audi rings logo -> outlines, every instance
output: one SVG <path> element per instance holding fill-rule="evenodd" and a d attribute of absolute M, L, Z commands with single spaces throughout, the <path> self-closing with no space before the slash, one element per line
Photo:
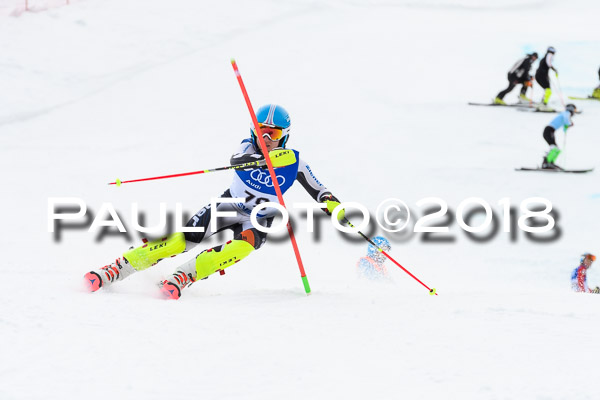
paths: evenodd
<path fill-rule="evenodd" d="M 258 182 L 266 186 L 267 187 L 274 187 L 270 174 L 261 170 L 256 169 L 251 172 L 250 176 L 253 180 Z M 285 178 L 282 176 L 277 176 L 278 183 L 281 187 L 285 182 Z"/>

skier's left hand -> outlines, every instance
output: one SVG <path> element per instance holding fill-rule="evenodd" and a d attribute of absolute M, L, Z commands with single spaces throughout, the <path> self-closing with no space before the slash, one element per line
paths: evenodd
<path fill-rule="evenodd" d="M 324 210 L 328 215 L 332 215 L 333 212 L 336 207 L 340 205 L 340 203 L 338 199 L 334 196 L 330 194 L 321 197 L 321 202 L 323 202 L 326 204 L 327 208 L 328 209 Z M 342 210 L 338 212 L 337 217 L 338 221 L 342 221 L 345 217 L 345 211 L 343 208 Z"/>

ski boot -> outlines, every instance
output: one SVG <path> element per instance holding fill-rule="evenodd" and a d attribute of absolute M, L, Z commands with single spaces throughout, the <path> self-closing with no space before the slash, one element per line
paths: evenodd
<path fill-rule="evenodd" d="M 166 298 L 171 299 L 178 300 L 181 296 L 181 291 L 186 287 L 192 284 L 196 279 L 192 275 L 192 273 L 186 274 L 184 271 L 178 270 L 167 280 L 164 280 L 161 284 L 161 291 Z"/>
<path fill-rule="evenodd" d="M 551 107 L 546 104 L 548 103 L 541 103 L 536 106 L 536 110 L 542 112 L 554 112 L 555 110 Z"/>
<path fill-rule="evenodd" d="M 500 105 L 505 105 L 507 104 L 503 101 L 504 100 L 498 97 L 496 97 L 493 102 L 493 104 Z"/>
<path fill-rule="evenodd" d="M 542 164 L 542 169 L 551 170 L 562 170 L 562 168 L 553 163 L 548 162 L 544 156 L 544 160 Z"/>
<path fill-rule="evenodd" d="M 545 156 L 542 165 L 541 169 L 554 170 L 558 170 L 563 171 L 564 169 L 553 162 L 549 162 Z"/>
<path fill-rule="evenodd" d="M 84 281 L 89 291 L 94 292 L 115 282 L 124 279 L 136 271 L 125 258 L 118 258 L 112 263 L 103 267 L 96 271 L 90 271 L 84 275 Z"/>
<path fill-rule="evenodd" d="M 596 88 L 595 88 L 593 92 L 591 97 L 596 99 L 600 99 L 600 87 Z"/>
<path fill-rule="evenodd" d="M 520 94 L 519 97 L 520 102 L 523 103 L 531 103 L 529 102 L 533 101 L 524 94 Z"/>

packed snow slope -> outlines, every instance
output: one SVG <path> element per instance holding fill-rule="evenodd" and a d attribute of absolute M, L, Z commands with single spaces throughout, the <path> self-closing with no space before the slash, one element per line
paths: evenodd
<path fill-rule="evenodd" d="M 506 84 L 506 71 L 527 52 L 555 46 L 562 96 L 588 94 L 598 83 L 600 37 L 598 1 L 366 1 L 175 1 L 83 0 L 69 6 L 0 19 L 0 166 L 3 182 L 0 281 L 0 399 L 189 399 L 334 399 L 596 399 L 600 296 L 571 293 L 569 279 L 583 252 L 600 253 L 598 174 L 560 175 L 515 172 L 516 167 L 538 165 L 547 148 L 541 133 L 553 115 L 487 107 L 469 107 L 467 101 L 490 101 Z M 178 302 L 160 299 L 156 283 L 172 272 L 185 255 L 168 260 L 102 292 L 85 293 L 82 274 L 105 265 L 139 242 L 138 234 L 101 236 L 82 227 L 48 233 L 48 198 L 81 197 L 95 217 L 103 203 L 111 203 L 131 228 L 131 202 L 138 202 L 148 225 L 157 224 L 160 201 L 173 211 L 177 202 L 191 215 L 229 187 L 233 173 L 225 172 L 113 187 L 107 182 L 224 166 L 240 141 L 249 135 L 250 118 L 229 61 L 235 56 L 255 107 L 273 102 L 287 107 L 293 122 L 288 146 L 298 150 L 320 181 L 342 200 L 363 203 L 373 214 L 384 199 L 399 198 L 414 211 L 409 230 L 430 205 L 418 206 L 420 198 L 442 197 L 455 214 L 462 200 L 478 196 L 492 205 L 499 230 L 481 242 L 470 239 L 453 218 L 431 221 L 451 226 L 446 241 L 427 242 L 424 233 L 387 234 L 393 245 L 391 255 L 440 295 L 436 296 L 388 261 L 389 282 L 358 280 L 355 264 L 366 251 L 366 243 L 358 236 L 340 234 L 323 218 L 313 234 L 297 210 L 293 210 L 297 239 L 313 293 L 306 297 L 285 230 L 223 276 L 213 276 L 186 289 Z M 581 101 L 566 143 L 561 131 L 556 138 L 564 153 L 558 161 L 569 168 L 598 167 L 600 103 Z M 501 199 L 508 198 L 520 216 L 519 204 L 528 197 L 546 197 L 558 213 L 557 228 L 546 242 L 534 241 L 518 229 L 503 233 Z M 299 184 L 286 193 L 287 204 L 311 201 Z M 588 278 L 592 286 L 600 284 L 599 266 L 593 266 Z M 223 233 L 201 245 L 211 247 L 231 237 Z M 367 234 L 386 234 L 373 220 Z M 552 104 L 562 106 L 556 90 Z M 517 89 L 506 98 L 514 102 Z"/>

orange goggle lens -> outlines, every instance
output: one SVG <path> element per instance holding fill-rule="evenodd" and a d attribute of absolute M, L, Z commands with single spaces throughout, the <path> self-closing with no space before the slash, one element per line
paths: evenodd
<path fill-rule="evenodd" d="M 265 125 L 259 123 L 260 130 L 263 137 L 268 136 L 271 141 L 277 141 L 283 138 L 283 129 L 275 127 L 273 127 Z M 256 136 L 256 134 L 253 129 L 254 134 L 255 133 Z"/>

